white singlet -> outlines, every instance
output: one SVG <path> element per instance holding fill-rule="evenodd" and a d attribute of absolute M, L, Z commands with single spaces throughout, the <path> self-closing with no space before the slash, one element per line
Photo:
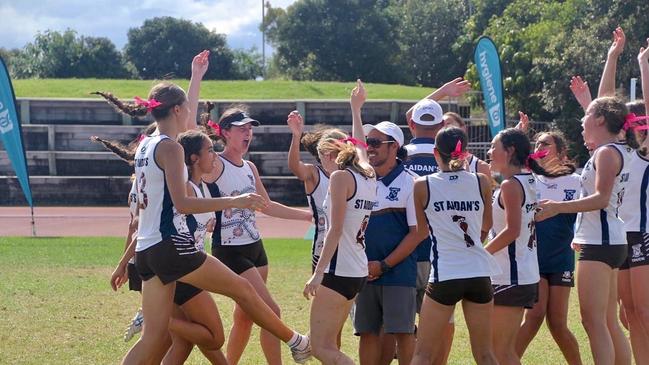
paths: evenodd
<path fill-rule="evenodd" d="M 649 182 L 649 158 L 636 151 L 632 156 L 629 166 L 630 173 L 628 182 L 626 187 L 622 204 L 619 210 L 619 216 L 624 222 L 625 232 L 640 232 L 647 233 L 647 219 L 649 211 L 647 201 Z"/>
<path fill-rule="evenodd" d="M 318 181 L 315 187 L 311 193 L 307 194 L 308 198 L 308 202 L 311 209 L 316 227 L 315 230 L 315 234 L 312 243 L 312 266 L 315 267 L 321 254 L 324 243 L 324 237 L 326 233 L 326 215 L 324 211 L 323 206 L 327 194 L 329 183 L 329 178 L 322 168 L 323 167 L 315 165 L 318 172 Z"/>
<path fill-rule="evenodd" d="M 135 219 L 133 218 L 138 214 L 137 195 L 137 188 L 136 181 L 134 178 L 132 184 L 128 199 L 129 212 L 131 216 L 131 219 Z M 130 265 L 135 263 L 135 257 L 132 257 L 129 261 Z"/>
<path fill-rule="evenodd" d="M 204 242 L 207 231 L 208 225 L 210 220 L 214 220 L 215 216 L 214 212 L 204 213 L 192 214 L 196 221 L 196 228 L 194 232 L 195 243 L 198 250 L 205 251 L 205 242 Z M 204 192 L 209 191 L 205 183 L 201 182 L 201 186 L 200 188 L 196 185 L 190 180 L 189 182 L 193 189 L 197 198 L 205 198 Z"/>
<path fill-rule="evenodd" d="M 223 211 L 221 215 L 221 240 L 220 244 L 226 246 L 237 246 L 250 244 L 260 240 L 260 235 L 256 223 L 255 211 L 247 209 L 234 209 L 230 208 Z M 222 173 L 215 182 L 218 186 L 222 197 L 232 197 L 247 193 L 256 193 L 256 184 L 254 175 L 249 161 L 243 160 L 242 165 L 238 166 L 223 157 L 218 155 L 223 164 L 223 169 Z"/>
<path fill-rule="evenodd" d="M 425 208 L 426 216 L 432 236 L 431 259 L 432 267 L 429 282 L 437 282 L 455 279 L 487 277 L 499 272 L 498 266 L 493 257 L 484 248 L 480 239 L 484 209 L 485 209 L 478 176 L 465 170 L 455 172 L 439 172 L 426 176 L 429 198 Z"/>
<path fill-rule="evenodd" d="M 355 181 L 355 192 L 351 198 L 347 200 L 346 208 L 341 237 L 335 252 L 328 267 L 325 272 L 338 276 L 347 277 L 366 277 L 368 274 L 368 263 L 365 251 L 365 233 L 372 210 L 376 202 L 376 178 L 367 178 L 351 169 L 347 169 L 352 175 Z M 330 193 L 328 192 L 323 206 L 327 219 L 327 225 L 331 220 L 331 200 Z"/>
<path fill-rule="evenodd" d="M 136 248 L 136 252 L 140 252 L 160 242 L 164 239 L 170 238 L 182 245 L 189 244 L 193 247 L 193 238 L 187 224 L 185 215 L 178 214 L 174 206 L 166 183 L 164 171 L 158 165 L 155 159 L 155 152 L 160 142 L 170 137 L 164 135 L 145 137 L 140 143 L 137 148 L 134 162 L 135 168 L 139 214 L 138 234 Z M 187 168 L 183 168 L 183 182 L 188 180 Z"/>
<path fill-rule="evenodd" d="M 622 158 L 621 170 L 617 175 L 607 207 L 599 210 L 578 213 L 574 241 L 574 243 L 596 245 L 622 245 L 627 244 L 624 223 L 618 216 L 618 209 L 622 203 L 629 177 L 630 165 L 633 149 L 624 143 L 610 143 L 597 148 L 584 167 L 581 176 L 581 191 L 580 198 L 588 197 L 595 192 L 596 169 L 595 160 L 598 152 L 603 148 L 614 148 Z"/>
<path fill-rule="evenodd" d="M 537 204 L 537 197 L 535 187 L 535 177 L 530 173 L 515 174 L 511 179 L 519 182 L 523 190 L 524 197 L 521 208 L 521 224 L 520 233 L 516 240 L 493 255 L 501 269 L 501 274 L 492 276 L 492 285 L 525 285 L 537 283 L 540 279 L 537 255 L 535 225 L 534 217 Z M 506 227 L 506 219 L 504 207 L 500 199 L 500 189 L 494 193 L 493 203 L 493 225 L 490 235 L 491 240 Z"/>

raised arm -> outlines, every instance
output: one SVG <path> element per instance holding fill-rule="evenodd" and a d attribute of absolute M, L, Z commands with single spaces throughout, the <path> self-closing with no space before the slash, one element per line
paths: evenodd
<path fill-rule="evenodd" d="M 361 110 L 366 100 L 367 94 L 363 84 L 358 78 L 356 87 L 352 90 L 350 98 L 350 103 L 352 114 L 352 137 L 365 142 L 365 138 L 362 126 Z M 357 146 L 357 149 L 359 153 L 359 157 L 362 163 L 368 165 L 368 159 L 366 150 Z"/>
<path fill-rule="evenodd" d="M 587 82 L 583 80 L 580 76 L 572 76 L 570 83 L 570 89 L 578 102 L 584 111 L 585 112 L 592 100 L 591 93 Z"/>
<path fill-rule="evenodd" d="M 192 73 L 188 90 L 188 102 L 190 110 L 188 117 L 186 126 L 187 130 L 197 129 L 197 119 L 198 105 L 200 90 L 200 84 L 204 75 L 207 71 L 209 64 L 208 58 L 210 53 L 208 50 L 204 50 L 193 58 L 192 65 L 191 64 Z"/>
<path fill-rule="evenodd" d="M 617 62 L 619 57 L 623 50 L 625 43 L 625 35 L 621 27 L 617 27 L 613 32 L 613 41 L 607 54 L 607 58 L 600 82 L 598 93 L 598 97 L 609 96 L 615 96 L 615 82 Z"/>
<path fill-rule="evenodd" d="M 464 94 L 471 89 L 471 85 L 469 81 L 465 80 L 461 77 L 458 77 L 446 83 L 424 98 L 432 100 L 437 101 L 441 100 L 447 97 L 458 97 Z M 410 121 L 414 106 L 414 105 L 406 113 L 406 119 Z"/>
<path fill-rule="evenodd" d="M 288 166 L 292 173 L 301 181 L 306 181 L 314 178 L 315 166 L 301 162 L 300 153 L 300 140 L 302 136 L 304 126 L 304 122 L 302 117 L 298 111 L 293 111 L 288 115 L 287 123 L 292 133 L 292 138 L 288 155 Z"/>
<path fill-rule="evenodd" d="M 641 47 L 639 53 L 637 57 L 640 68 L 642 89 L 642 94 L 644 99 L 645 109 L 645 113 L 649 116 L 649 38 L 647 38 L 647 47 Z M 649 140 L 649 138 L 646 138 L 645 141 Z"/>

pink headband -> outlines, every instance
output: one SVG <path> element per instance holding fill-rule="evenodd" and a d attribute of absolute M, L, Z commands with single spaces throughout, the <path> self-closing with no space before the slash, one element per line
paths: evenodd
<path fill-rule="evenodd" d="M 635 127 L 632 125 L 637 124 L 641 121 L 645 120 L 649 120 L 649 116 L 638 116 L 634 113 L 629 113 L 625 118 L 625 122 L 622 128 L 623 130 L 627 131 L 628 129 L 641 130 L 645 130 L 649 129 L 649 128 L 646 124 L 644 125 L 639 126 Z"/>
<path fill-rule="evenodd" d="M 549 151 L 547 150 L 542 150 L 537 152 L 536 152 L 529 155 L 528 156 L 525 163 L 526 168 L 530 169 L 529 168 L 529 161 L 532 160 L 537 160 L 546 157 L 549 153 Z"/>
<path fill-rule="evenodd" d="M 137 96 L 134 97 L 134 98 L 136 105 L 141 106 L 143 106 L 147 108 L 147 112 L 150 112 L 155 108 L 163 104 L 157 101 L 157 100 L 153 98 L 146 101 Z"/>
<path fill-rule="evenodd" d="M 355 146 L 367 149 L 367 144 L 364 142 L 357 139 L 353 137 L 348 137 L 346 138 L 337 140 L 340 141 L 338 142 L 345 143 L 349 142 L 351 143 Z"/>
<path fill-rule="evenodd" d="M 138 137 L 138 142 L 140 142 L 147 137 L 145 136 L 147 135 L 142 134 L 141 133 Z"/>
<path fill-rule="evenodd" d="M 462 152 L 462 144 L 461 140 L 458 140 L 456 144 L 455 148 L 453 152 L 451 152 L 451 158 L 458 159 L 464 159 L 468 155 L 467 152 Z"/>
<path fill-rule="evenodd" d="M 212 128 L 217 136 L 221 136 L 221 129 L 220 125 L 216 123 L 211 120 L 208 120 L 207 125 Z"/>

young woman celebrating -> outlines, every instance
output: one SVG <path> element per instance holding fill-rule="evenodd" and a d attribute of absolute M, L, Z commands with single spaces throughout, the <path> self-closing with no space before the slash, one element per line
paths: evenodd
<path fill-rule="evenodd" d="M 489 165 L 485 162 L 481 160 L 476 156 L 468 152 L 467 151 L 466 164 L 466 169 L 470 172 L 476 173 L 478 172 L 483 174 L 488 177 L 490 177 L 490 172 Z M 443 114 L 444 127 L 456 127 L 462 129 L 468 137 L 468 129 L 463 119 L 459 114 L 452 112 L 447 112 Z"/>
<path fill-rule="evenodd" d="M 414 197 L 418 225 L 430 225 L 433 243 L 431 252 L 432 262 L 431 274 L 420 316 L 415 353 L 412 364 L 435 364 L 442 355 L 442 345 L 438 337 L 452 316 L 456 304 L 461 301 L 469 331 L 472 353 L 477 364 L 497 364 L 492 348 L 492 308 L 493 290 L 490 277 L 498 268 L 493 258 L 482 246 L 481 232 L 491 229 L 492 220 L 490 179 L 484 175 L 465 171 L 467 136 L 460 128 L 450 127 L 442 130 L 436 136 L 434 153 L 440 171 L 418 179 L 415 184 Z"/>
<path fill-rule="evenodd" d="M 339 168 L 331 174 L 329 187 L 324 204 L 327 231 L 321 256 L 310 280 L 306 283 L 303 293 L 306 298 L 314 297 L 310 314 L 310 331 L 315 357 L 325 364 L 353 364 L 352 360 L 339 350 L 337 339 L 347 317 L 356 296 L 366 282 L 368 274 L 368 265 L 364 243 L 364 232 L 376 199 L 376 179 L 374 171 L 369 165 L 363 142 L 355 138 L 364 136 L 362 128 L 361 107 L 366 97 L 365 90 L 359 80 L 351 95 L 353 126 L 353 137 L 341 139 L 329 138 L 321 139 L 318 145 L 318 154 L 323 163 L 335 163 Z"/>
<path fill-rule="evenodd" d="M 240 196 L 215 199 L 192 198 L 187 196 L 186 183 L 188 179 L 183 149 L 175 140 L 180 131 L 186 128 L 189 109 L 186 95 L 182 89 L 172 83 L 160 83 L 152 88 L 147 101 L 139 101 L 137 106 L 120 103 L 119 108 L 130 115 L 145 115 L 150 111 L 158 125 L 159 135 L 144 138 L 136 149 L 135 164 L 139 210 L 138 236 L 136 250 L 136 265 L 143 282 L 143 312 L 146 324 L 142 336 L 124 358 L 123 364 L 160 363 L 169 345 L 169 321 L 173 308 L 173 297 L 176 281 L 181 281 L 194 286 L 231 297 L 250 314 L 255 321 L 289 344 L 297 361 L 304 361 L 309 356 L 308 339 L 286 327 L 257 294 L 250 283 L 235 275 L 220 262 L 196 248 L 194 238 L 187 228 L 174 219 L 174 210 L 181 214 L 204 213 L 226 209 L 259 209 L 265 207 L 265 199 L 255 194 L 245 194 Z"/>
<path fill-rule="evenodd" d="M 521 357 L 546 318 L 549 331 L 562 352 L 567 363 L 572 365 L 581 364 L 578 342 L 567 326 L 570 290 L 574 285 L 574 252 L 571 247 L 574 234 L 574 226 L 576 214 L 560 214 L 547 220 L 536 223 L 537 249 L 540 277 L 538 301 L 533 308 L 525 311 L 524 320 L 516 340 L 517 354 Z M 541 200 L 547 199 L 561 201 L 575 200 L 580 187 L 579 176 L 574 173 L 576 167 L 567 161 L 567 142 L 560 132 L 540 132 L 536 137 L 535 154 L 544 151 L 547 155 L 539 160 L 539 164 L 547 171 L 560 175 L 552 178 L 539 175 L 535 176 L 536 182 L 537 197 Z"/>
<path fill-rule="evenodd" d="M 299 112 L 294 111 L 289 114 L 287 123 L 292 133 L 292 138 L 288 156 L 288 166 L 295 176 L 303 182 L 316 228 L 312 244 L 312 271 L 314 270 L 321 254 L 326 230 L 325 225 L 326 219 L 323 208 L 323 204 L 328 190 L 330 174 L 339 169 L 334 160 L 322 161 L 318 155 L 317 145 L 321 139 L 343 139 L 348 136 L 337 128 L 321 126 L 314 131 L 303 135 L 304 121 Z M 302 162 L 300 156 L 300 141 L 305 148 L 317 160 L 315 165 Z"/>
<path fill-rule="evenodd" d="M 279 218 L 311 221 L 312 217 L 311 212 L 288 207 L 270 200 L 256 167 L 252 162 L 242 159 L 248 151 L 253 137 L 253 127 L 260 125 L 259 121 L 250 118 L 243 107 L 231 107 L 223 113 L 218 123 L 209 123 L 212 127 L 212 133 L 225 144 L 224 150 L 218 155 L 212 172 L 204 177 L 205 183 L 216 183 L 221 196 L 230 197 L 245 193 L 257 193 L 270 203 L 260 210 L 265 214 Z M 280 313 L 280 309 L 273 299 L 266 286 L 269 269 L 266 253 L 256 223 L 255 211 L 250 209 L 229 208 L 217 213 L 217 219 L 220 223 L 220 229 L 215 229 L 212 239 L 212 254 L 238 275 L 246 279 L 278 317 Z M 252 328 L 253 320 L 240 305 L 235 306 L 233 326 L 229 336 L 226 352 L 229 364 L 233 365 L 238 363 L 248 342 Z M 260 336 L 261 346 L 268 364 L 281 364 L 281 351 L 278 337 L 263 329 Z"/>
<path fill-rule="evenodd" d="M 626 137 L 627 144 L 616 143 L 618 135 L 623 129 L 628 113 L 626 105 L 614 97 L 600 97 L 591 102 L 582 121 L 584 143 L 589 150 L 593 151 L 581 174 L 581 191 L 580 198 L 572 201 L 543 201 L 540 205 L 541 211 L 536 215 L 539 221 L 549 218 L 561 213 L 578 213 L 575 237 L 573 241 L 581 247 L 577 267 L 577 284 L 582 322 L 589 337 L 591 350 L 595 364 L 631 363 L 631 359 L 628 341 L 621 330 L 617 318 L 617 270 L 624 262 L 627 252 L 624 224 L 617 214 L 628 181 L 631 155 L 630 151 L 637 146 L 632 128 L 627 129 Z"/>
<path fill-rule="evenodd" d="M 522 171 L 527 168 L 538 175 L 549 175 L 535 160 L 541 156 L 531 153 L 531 146 L 528 138 L 520 129 L 510 128 L 499 133 L 494 137 L 488 154 L 491 158 L 490 165 L 491 170 L 501 174 L 503 180 L 493 199 L 493 226 L 488 244 L 484 248 L 494 256 L 502 272 L 491 277 L 494 288 L 493 344 L 495 354 L 500 364 L 520 364 L 520 360 L 515 350 L 516 339 L 525 308 L 532 308 L 538 297 L 539 272 L 536 249 L 534 217 L 537 201 L 534 175 Z"/>

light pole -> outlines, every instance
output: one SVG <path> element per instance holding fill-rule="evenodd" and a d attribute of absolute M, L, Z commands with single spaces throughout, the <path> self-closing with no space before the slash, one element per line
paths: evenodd
<path fill-rule="evenodd" d="M 265 30 L 264 26 L 265 16 L 265 7 L 264 0 L 261 0 L 262 8 L 262 43 L 261 47 L 262 51 L 262 77 L 265 77 Z"/>

